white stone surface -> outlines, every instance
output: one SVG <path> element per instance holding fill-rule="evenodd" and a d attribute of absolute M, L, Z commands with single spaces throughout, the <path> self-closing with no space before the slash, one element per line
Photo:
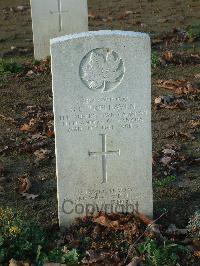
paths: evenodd
<path fill-rule="evenodd" d="M 62 36 L 67 34 L 76 33 L 88 30 L 88 13 L 87 0 L 31 0 L 32 26 L 33 30 L 34 52 L 35 59 L 43 59 L 50 55 L 50 39 L 55 37 Z"/>
<path fill-rule="evenodd" d="M 51 40 L 52 67 L 55 121 L 58 189 L 59 215 L 60 226 L 69 226 L 76 216 L 82 216 L 89 212 L 102 210 L 107 212 L 126 211 L 127 204 L 131 204 L 140 211 L 152 216 L 153 210 L 152 187 L 152 163 L 151 112 L 151 95 L 150 40 L 147 34 L 117 31 L 100 31 L 83 33 L 58 38 Z M 134 209 L 129 206 L 128 212 Z"/>

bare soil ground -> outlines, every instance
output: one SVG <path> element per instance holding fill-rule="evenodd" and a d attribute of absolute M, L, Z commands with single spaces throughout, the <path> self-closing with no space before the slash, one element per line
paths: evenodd
<path fill-rule="evenodd" d="M 199 23 L 200 17 L 200 0 L 148 0 L 89 0 L 89 7 L 90 15 L 89 24 L 90 30 L 113 29 L 141 31 L 150 33 L 152 38 L 152 47 L 155 54 L 155 60 L 160 62 L 152 69 L 152 110 L 154 169 L 153 175 L 154 181 L 154 194 L 155 216 L 159 216 L 166 208 L 169 212 L 165 218 L 167 223 L 175 223 L 179 226 L 184 227 L 188 221 L 188 217 L 200 206 L 200 144 L 199 140 L 200 102 L 199 94 L 195 92 L 179 95 L 184 103 L 184 108 L 169 109 L 165 106 L 155 105 L 155 98 L 161 96 L 173 97 L 175 94 L 173 90 L 168 90 L 159 87 L 157 82 L 159 79 L 166 80 L 185 80 L 192 83 L 198 88 L 200 81 L 200 65 L 198 59 L 200 55 L 200 43 L 198 38 L 191 41 L 181 39 L 188 27 Z M 4 76 L 0 82 L 0 157 L 5 169 L 2 174 L 4 178 L 1 177 L 0 206 L 7 206 L 26 211 L 32 216 L 37 216 L 41 224 L 52 223 L 57 223 L 56 181 L 54 147 L 54 138 L 49 138 L 43 146 L 52 152 L 47 158 L 36 163 L 34 153 L 22 148 L 29 136 L 26 132 L 20 131 L 20 127 L 25 121 L 24 114 L 27 110 L 27 106 L 39 106 L 47 112 L 52 113 L 52 103 L 51 76 L 49 71 L 42 71 L 32 75 L 19 75 L 13 74 Z M 33 60 L 33 50 L 31 21 L 29 1 L 21 0 L 0 0 L 0 55 L 7 60 L 12 60 L 24 63 Z M 21 196 L 19 192 L 20 183 L 19 178 L 24 175 L 28 176 L 32 184 L 29 192 L 39 196 L 33 200 Z M 168 154 L 164 154 L 163 149 L 169 148 Z M 24 6 L 23 10 L 19 10 L 18 6 Z M 165 183 L 166 178 L 173 181 Z M 167 59 L 166 51 L 170 52 Z M 178 52 L 183 54 L 173 55 Z M 167 164 L 166 157 L 170 160 Z M 195 59 L 190 55 L 196 55 Z"/>

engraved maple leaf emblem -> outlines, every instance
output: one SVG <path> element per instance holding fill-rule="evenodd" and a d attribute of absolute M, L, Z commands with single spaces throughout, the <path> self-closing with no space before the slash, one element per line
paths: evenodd
<path fill-rule="evenodd" d="M 112 90 L 118 86 L 122 80 L 124 75 L 124 65 L 122 60 L 117 53 L 111 50 L 102 48 L 103 49 L 95 49 L 85 56 L 82 62 L 80 70 L 81 79 L 85 84 L 88 87 L 93 90 L 100 90 L 104 92 Z"/>

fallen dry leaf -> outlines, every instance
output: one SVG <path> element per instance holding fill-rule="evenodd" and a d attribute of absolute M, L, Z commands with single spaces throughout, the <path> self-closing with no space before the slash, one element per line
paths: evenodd
<path fill-rule="evenodd" d="M 143 257 L 134 257 L 132 260 L 127 266 L 139 266 L 143 259 L 141 258 Z"/>
<path fill-rule="evenodd" d="M 157 80 L 157 86 L 160 88 L 162 88 L 170 90 L 174 92 L 175 94 L 182 95 L 187 94 L 185 95 L 192 94 L 196 94 L 200 93 L 200 89 L 196 87 L 196 86 L 192 84 L 188 81 L 184 80 L 175 80 L 169 79 L 171 80 Z"/>
<path fill-rule="evenodd" d="M 18 262 L 13 259 L 12 258 L 9 262 L 9 266 L 17 266 L 22 265 L 18 263 L 20 262 Z"/>
<path fill-rule="evenodd" d="M 22 6 L 18 6 L 17 5 L 16 10 L 20 11 L 24 11 L 27 7 L 20 5 Z"/>
<path fill-rule="evenodd" d="M 194 256 L 200 258 L 200 249 L 199 251 L 195 251 L 194 254 Z"/>
<path fill-rule="evenodd" d="M 126 12 L 125 10 L 125 15 L 129 15 L 135 13 L 133 11 L 127 10 Z"/>
<path fill-rule="evenodd" d="M 101 252 L 99 255 L 99 252 L 95 250 L 89 250 L 87 251 L 86 252 L 86 256 L 82 261 L 82 263 L 89 265 L 94 265 L 94 263 L 100 263 L 100 261 L 104 265 L 103 261 L 105 261 L 105 259 L 110 258 L 112 254 L 108 252 Z"/>
<path fill-rule="evenodd" d="M 20 127 L 20 131 L 25 132 L 30 130 L 31 126 L 29 124 L 25 124 Z"/>
<path fill-rule="evenodd" d="M 47 135 L 49 138 L 53 138 L 55 136 L 55 132 L 53 131 L 49 131 L 51 130 L 47 131 Z"/>
<path fill-rule="evenodd" d="M 160 96 L 156 97 L 154 101 L 156 103 L 154 104 L 159 104 L 159 105 L 163 104 L 166 105 L 172 103 L 174 101 L 174 97 L 169 95 L 165 95 L 167 96 Z"/>
<path fill-rule="evenodd" d="M 34 65 L 34 66 L 32 70 L 36 73 L 45 73 L 43 72 L 48 73 L 50 73 L 50 59 L 48 58 L 43 60 L 41 60 L 39 65 Z"/>
<path fill-rule="evenodd" d="M 115 228 L 119 228 L 119 221 L 112 221 L 109 223 L 109 227 Z"/>
<path fill-rule="evenodd" d="M 19 190 L 20 193 L 24 193 L 28 191 L 29 190 L 31 186 L 31 182 L 30 181 L 26 176 L 23 176 L 19 178 L 20 182 L 21 182 Z"/>
<path fill-rule="evenodd" d="M 158 19 L 157 22 L 160 23 L 165 23 L 169 21 L 169 19 L 167 18 L 160 18 L 162 19 Z"/>
<path fill-rule="evenodd" d="M 22 146 L 21 151 L 25 151 L 29 153 L 34 153 L 32 152 L 37 151 L 43 147 L 47 145 L 47 141 L 45 140 L 41 141 L 39 141 L 33 144 L 29 142 L 22 143 Z"/>
<path fill-rule="evenodd" d="M 20 128 L 20 131 L 25 132 L 30 132 L 30 131 L 32 132 L 36 130 L 38 122 L 38 119 L 36 118 L 31 118 L 28 124 L 27 123 L 23 124 Z"/>
<path fill-rule="evenodd" d="M 162 96 L 157 96 L 159 97 L 156 97 L 154 101 L 156 105 L 157 104 L 161 104 L 163 100 Z"/>
<path fill-rule="evenodd" d="M 200 58 L 199 54 L 189 54 L 181 52 L 176 52 L 168 50 L 162 54 L 161 60 L 162 62 L 163 63 L 179 65 L 192 64 L 199 64 L 200 62 Z"/>
<path fill-rule="evenodd" d="M 110 221 L 106 215 L 102 215 L 98 217 L 93 219 L 94 222 L 103 226 L 104 226 L 108 227 L 110 223 Z"/>
<path fill-rule="evenodd" d="M 5 115 L 0 114 L 0 119 L 2 119 L 7 122 L 16 123 L 16 122 L 13 118 L 4 116 Z"/>
<path fill-rule="evenodd" d="M 27 106 L 27 109 L 25 113 L 24 111 L 24 117 L 23 121 L 26 120 L 26 123 L 23 123 L 20 128 L 20 131 L 24 132 L 31 133 L 37 136 L 37 135 L 41 134 L 41 136 L 46 136 L 48 134 L 53 137 L 54 125 L 53 119 L 53 115 L 52 111 L 45 111 L 39 106 Z"/>
<path fill-rule="evenodd" d="M 191 128 L 195 128 L 200 126 L 200 119 L 196 121 L 194 120 L 190 120 L 189 124 Z"/>
<path fill-rule="evenodd" d="M 195 135 L 194 137 L 191 133 L 183 132 L 179 132 L 179 134 L 178 132 L 179 136 L 190 140 L 195 140 Z"/>
<path fill-rule="evenodd" d="M 88 18 L 91 19 L 95 19 L 96 17 L 96 16 L 95 12 L 91 11 L 88 13 Z"/>
<path fill-rule="evenodd" d="M 0 150 L 0 154 L 1 154 L 7 151 L 9 148 L 10 147 L 6 146 L 4 148 Z"/>
<path fill-rule="evenodd" d="M 29 70 L 26 75 L 29 76 L 33 75 L 35 73 L 31 70 Z"/>
<path fill-rule="evenodd" d="M 153 224 L 153 220 L 151 219 L 149 218 L 151 217 L 149 217 L 143 213 L 141 213 L 136 210 L 135 211 L 138 217 L 144 224 L 148 226 L 148 225 Z"/>
<path fill-rule="evenodd" d="M 26 262 L 18 261 L 17 261 L 13 259 L 12 258 L 9 262 L 9 266 L 29 266 L 30 264 Z"/>
<path fill-rule="evenodd" d="M 39 149 L 41 150 L 36 150 L 34 153 L 35 157 L 36 155 L 36 160 L 35 161 L 36 163 L 45 159 L 48 158 L 48 157 L 51 152 L 51 150 L 45 149 Z"/>
<path fill-rule="evenodd" d="M 167 148 L 162 151 L 164 154 L 171 155 L 175 155 L 176 154 L 175 150 Z"/>
<path fill-rule="evenodd" d="M 167 105 L 162 105 L 159 107 L 172 110 L 177 109 L 184 109 L 184 108 L 181 104 L 180 106 L 177 102 L 177 104 Z"/>
<path fill-rule="evenodd" d="M 173 57 L 173 55 L 172 51 L 165 51 L 163 55 L 164 60 L 169 61 L 171 61 Z"/>
<path fill-rule="evenodd" d="M 161 158 L 160 162 L 164 165 L 168 165 L 172 160 L 172 158 L 168 156 L 163 156 L 165 157 Z"/>
<path fill-rule="evenodd" d="M 198 239 L 193 239 L 192 244 L 193 242 L 194 247 L 199 250 L 200 250 L 200 240 Z"/>
<path fill-rule="evenodd" d="M 117 214 L 113 213 L 114 214 L 109 214 L 101 213 L 99 217 L 99 214 L 97 217 L 93 217 L 93 222 L 97 224 L 108 228 L 111 230 L 120 230 L 124 231 L 124 235 L 128 238 L 130 235 L 130 239 L 131 239 L 133 235 L 137 235 L 138 231 L 138 228 L 136 224 L 135 220 L 129 222 L 129 219 L 131 219 L 131 216 L 124 218 Z M 93 232 L 94 234 L 93 233 L 94 239 L 99 233 L 100 227 L 96 226 L 95 232 Z"/>
<path fill-rule="evenodd" d="M 154 101 L 157 109 L 161 108 L 168 109 L 172 109 L 170 110 L 177 109 L 185 109 L 186 107 L 187 102 L 179 97 L 177 97 L 168 95 L 166 96 L 160 96 L 156 97 Z"/>
<path fill-rule="evenodd" d="M 31 139 L 35 140 L 35 139 L 39 140 L 37 139 L 45 139 L 48 137 L 46 136 L 45 136 L 40 133 L 35 133 L 37 134 L 33 134 L 31 137 Z"/>

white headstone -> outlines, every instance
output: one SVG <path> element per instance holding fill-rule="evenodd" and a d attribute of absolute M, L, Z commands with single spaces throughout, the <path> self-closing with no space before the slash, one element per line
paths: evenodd
<path fill-rule="evenodd" d="M 43 59 L 50 55 L 50 39 L 68 34 L 82 32 L 88 30 L 88 13 L 87 0 L 31 0 L 32 22 L 33 33 L 34 49 L 34 55 L 37 60 Z"/>
<path fill-rule="evenodd" d="M 76 216 L 83 216 L 93 211 L 118 212 L 134 211 L 132 207 L 152 217 L 153 208 L 152 189 L 152 160 L 151 115 L 150 40 L 147 34 L 118 31 L 100 31 L 98 32 L 91 32 L 62 37 L 51 40 L 53 86 L 56 139 L 57 172 L 58 184 L 59 218 L 61 226 L 69 226 Z"/>

